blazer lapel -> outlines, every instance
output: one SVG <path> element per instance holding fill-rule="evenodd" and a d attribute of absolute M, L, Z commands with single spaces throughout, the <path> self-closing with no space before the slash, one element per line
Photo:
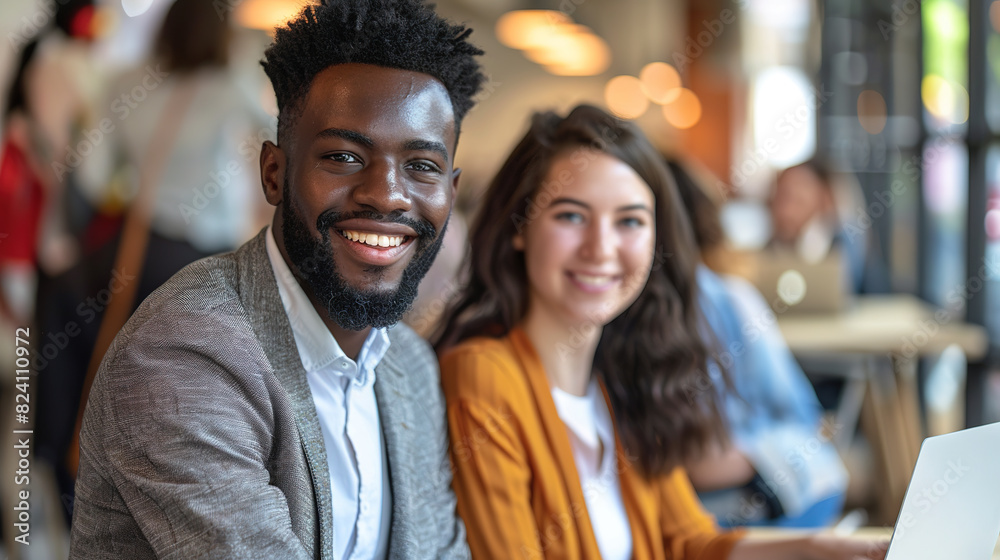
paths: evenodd
<path fill-rule="evenodd" d="M 319 527 L 320 558 L 332 560 L 332 497 L 325 445 L 307 378 L 299 356 L 293 334 L 284 309 L 266 250 L 265 237 L 269 231 L 265 229 L 238 251 L 239 283 L 241 301 L 248 314 L 251 324 L 276 375 L 286 391 L 293 409 L 313 487 Z"/>
<path fill-rule="evenodd" d="M 388 557 L 393 558 L 402 557 L 417 544 L 415 520 L 408 515 L 398 514 L 413 495 L 409 478 L 403 474 L 402 466 L 408 464 L 412 452 L 409 448 L 413 435 L 406 432 L 415 425 L 406 395 L 404 361 L 405 357 L 397 354 L 401 349 L 399 344 L 391 342 L 387 353 L 375 368 L 376 378 L 374 386 L 382 432 L 384 436 L 392 497 L 392 515 Z M 393 330 L 389 329 L 390 338 Z"/>

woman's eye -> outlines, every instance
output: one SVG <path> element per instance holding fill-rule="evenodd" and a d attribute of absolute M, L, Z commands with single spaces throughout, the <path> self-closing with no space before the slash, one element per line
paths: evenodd
<path fill-rule="evenodd" d="M 643 225 L 643 221 L 638 218 L 632 217 L 629 217 L 622 219 L 620 223 L 625 226 L 630 228 L 639 227 Z"/>
<path fill-rule="evenodd" d="M 583 217 L 581 214 L 574 212 L 563 212 L 556 215 L 556 220 L 564 221 L 575 224 L 582 223 L 583 221 Z"/>

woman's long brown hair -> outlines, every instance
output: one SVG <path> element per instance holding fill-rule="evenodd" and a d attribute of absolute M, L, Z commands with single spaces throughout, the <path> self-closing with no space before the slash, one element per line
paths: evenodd
<path fill-rule="evenodd" d="M 647 478 L 665 474 L 699 452 L 712 440 L 725 440 L 725 426 L 718 409 L 716 385 L 705 370 L 711 354 L 698 334 L 705 332 L 697 300 L 695 272 L 699 254 L 678 191 L 660 155 L 634 125 L 620 120 L 593 106 L 581 105 L 564 118 L 552 112 L 534 114 L 529 131 L 512 152 L 488 188 L 470 232 L 469 282 L 448 310 L 434 339 L 439 352 L 473 336 L 503 336 L 524 318 L 528 304 L 528 282 L 523 253 L 514 249 L 512 238 L 558 194 L 559 182 L 545 179 L 553 158 L 566 153 L 574 165 L 585 166 L 589 150 L 599 150 L 628 164 L 654 192 L 655 200 L 656 240 L 654 258 L 648 281 L 635 302 L 604 327 L 594 360 L 594 371 L 606 385 L 622 443 L 631 460 Z"/>

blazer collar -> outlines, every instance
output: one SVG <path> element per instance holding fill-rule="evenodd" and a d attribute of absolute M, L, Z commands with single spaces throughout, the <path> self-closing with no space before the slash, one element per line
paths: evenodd
<path fill-rule="evenodd" d="M 291 327 L 282 304 L 273 271 L 265 249 L 266 228 L 237 251 L 238 283 L 241 302 L 247 312 L 253 329 L 261 344 L 275 374 L 287 393 L 294 413 L 312 483 L 319 527 L 320 558 L 332 560 L 332 499 L 325 445 L 306 374 L 299 357 Z"/>

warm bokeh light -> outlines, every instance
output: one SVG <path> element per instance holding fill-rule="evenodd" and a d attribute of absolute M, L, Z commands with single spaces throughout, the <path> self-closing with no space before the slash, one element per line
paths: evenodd
<path fill-rule="evenodd" d="M 623 75 L 610 79 L 605 88 L 605 100 L 610 110 L 621 118 L 634 119 L 644 114 L 649 105 L 649 100 L 643 92 L 639 79 L 633 76 Z"/>
<path fill-rule="evenodd" d="M 314 3 L 308 0 L 244 0 L 237 6 L 234 16 L 235 22 L 245 27 L 270 31 L 288 21 L 301 12 L 304 7 Z"/>
<path fill-rule="evenodd" d="M 864 130 L 870 134 L 875 135 L 880 133 L 884 130 L 887 120 L 887 105 L 882 95 L 878 92 L 874 90 L 864 90 L 859 94 L 857 102 L 857 110 L 859 121 Z"/>
<path fill-rule="evenodd" d="M 541 46 L 539 41 L 545 41 L 545 36 L 551 33 L 552 28 L 572 23 L 571 19 L 563 12 L 551 10 L 517 10 L 505 14 L 498 19 L 495 29 L 498 40 L 504 45 L 514 49 L 525 50 Z"/>
<path fill-rule="evenodd" d="M 926 108 L 933 116 L 954 124 L 960 124 L 968 121 L 968 110 L 969 102 L 968 93 L 965 88 L 942 77 L 934 74 L 929 74 L 922 79 L 921 90 L 921 97 Z"/>
<path fill-rule="evenodd" d="M 989 12 L 989 16 L 990 22 L 994 30 L 998 33 L 1000 33 L 1000 0 L 994 0 L 990 5 Z"/>
<path fill-rule="evenodd" d="M 571 51 L 575 46 L 576 38 L 588 35 L 591 31 L 585 26 L 574 24 L 560 24 L 537 28 L 532 37 L 528 42 L 532 46 L 525 48 L 525 56 L 530 60 L 539 64 L 555 64 L 564 59 L 566 51 Z"/>
<path fill-rule="evenodd" d="M 555 75 L 566 76 L 590 76 L 602 73 L 609 67 L 611 60 L 611 52 L 606 42 L 601 38 L 591 33 L 579 33 L 572 35 L 564 36 L 558 46 L 550 47 L 545 55 L 548 61 L 537 60 L 533 57 L 537 51 L 531 51 L 526 54 L 529 58 L 544 65 L 547 71 Z"/>
<path fill-rule="evenodd" d="M 679 73 L 673 66 L 662 62 L 654 62 L 646 65 L 641 71 L 639 76 L 644 93 L 648 96 L 651 101 L 663 105 L 670 103 L 680 94 L 681 80 Z"/>
<path fill-rule="evenodd" d="M 680 129 L 687 129 L 697 124 L 701 117 L 702 113 L 702 108 L 700 100 L 692 90 L 685 88 L 679 88 L 679 92 L 673 101 L 663 106 L 662 111 L 665 118 L 673 127 Z"/>

